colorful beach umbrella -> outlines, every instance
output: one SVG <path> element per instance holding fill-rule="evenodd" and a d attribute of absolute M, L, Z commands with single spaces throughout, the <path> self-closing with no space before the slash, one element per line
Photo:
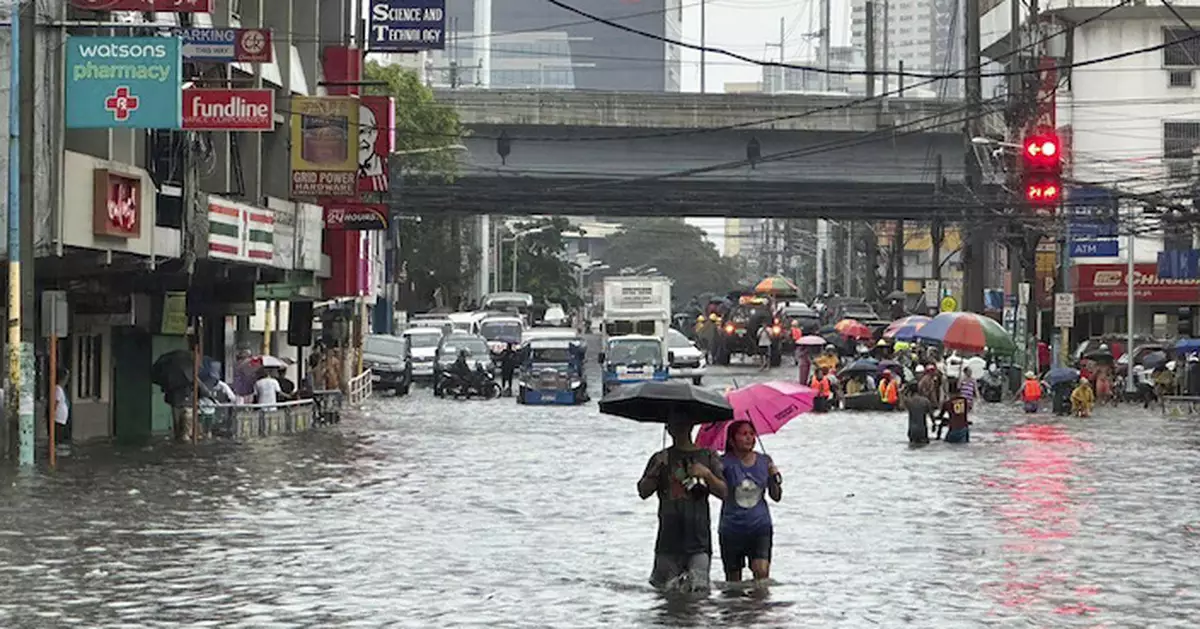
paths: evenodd
<path fill-rule="evenodd" d="M 918 331 L 932 319 L 929 317 L 917 315 L 913 315 L 894 321 L 887 327 L 882 335 L 883 339 L 903 340 L 905 341 L 913 339 Z"/>
<path fill-rule="evenodd" d="M 758 283 L 754 289 L 754 293 L 777 295 L 793 295 L 797 294 L 799 290 L 797 286 L 785 277 L 776 275 L 767 277 Z"/>
<path fill-rule="evenodd" d="M 873 338 L 873 333 L 870 328 L 854 319 L 844 319 L 835 324 L 834 329 L 841 336 L 848 339 L 860 340 Z"/>
<path fill-rule="evenodd" d="M 937 342 L 947 349 L 976 353 L 982 352 L 986 349 L 1001 354 L 1012 354 L 1016 347 L 1009 333 L 996 321 L 984 316 L 967 312 L 948 312 L 937 315 L 915 333 L 915 338 L 923 340 Z"/>

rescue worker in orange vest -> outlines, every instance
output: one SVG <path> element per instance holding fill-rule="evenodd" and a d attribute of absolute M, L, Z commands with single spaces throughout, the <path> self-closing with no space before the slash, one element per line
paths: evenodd
<path fill-rule="evenodd" d="M 878 391 L 880 396 L 880 400 L 885 410 L 891 411 L 896 409 L 899 401 L 899 397 L 897 379 L 891 371 L 884 371 L 878 386 Z"/>
<path fill-rule="evenodd" d="M 1042 386 L 1034 372 L 1027 372 L 1025 375 L 1025 380 L 1021 390 L 1021 398 L 1024 403 L 1024 409 L 1026 413 L 1034 413 L 1038 412 L 1040 405 L 1040 400 L 1043 394 Z"/>
<path fill-rule="evenodd" d="M 832 388 L 825 369 L 817 369 L 810 380 L 809 387 L 816 391 L 813 406 L 813 412 L 823 413 L 829 411 L 832 395 Z"/>

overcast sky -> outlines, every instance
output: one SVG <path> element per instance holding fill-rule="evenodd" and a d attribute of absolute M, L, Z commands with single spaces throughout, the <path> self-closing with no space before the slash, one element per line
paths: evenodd
<path fill-rule="evenodd" d="M 706 0 L 707 46 L 722 48 L 757 59 L 779 60 L 779 46 L 768 47 L 767 43 L 778 44 L 780 37 L 780 19 L 784 20 L 784 44 L 787 61 L 812 60 L 813 42 L 805 34 L 819 30 L 818 0 Z M 730 59 L 721 55 L 709 54 L 706 59 L 708 92 L 722 92 L 725 82 L 753 82 L 761 80 L 761 67 Z M 849 0 L 833 0 L 831 17 L 834 45 L 849 45 Z M 698 92 L 700 85 L 699 51 L 685 49 L 682 54 L 684 91 Z M 684 4 L 684 38 L 689 43 L 700 43 L 700 13 L 698 0 L 682 0 Z M 720 251 L 724 252 L 724 220 L 719 218 L 698 218 L 687 221 L 704 229 Z"/>

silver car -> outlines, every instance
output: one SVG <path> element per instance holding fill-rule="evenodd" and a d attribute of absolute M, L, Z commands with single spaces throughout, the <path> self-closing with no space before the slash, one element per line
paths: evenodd
<path fill-rule="evenodd" d="M 420 379 L 431 380 L 434 375 L 434 362 L 437 350 L 442 338 L 442 329 L 435 327 L 411 327 L 403 332 L 402 335 L 408 343 L 412 364 L 413 379 Z"/>
<path fill-rule="evenodd" d="M 694 343 L 678 330 L 672 328 L 667 331 L 666 340 L 667 348 L 672 360 L 669 369 L 669 378 L 690 378 L 694 384 L 699 385 L 706 374 L 707 364 L 704 352 L 698 349 Z"/>

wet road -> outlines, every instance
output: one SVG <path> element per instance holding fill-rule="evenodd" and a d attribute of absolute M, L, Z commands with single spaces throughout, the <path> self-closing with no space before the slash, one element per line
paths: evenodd
<path fill-rule="evenodd" d="M 662 442 L 657 429 L 597 414 L 595 403 L 582 407 L 519 407 L 509 399 L 489 403 L 442 401 L 419 389 L 410 398 L 373 400 L 366 415 L 326 431 L 246 444 L 116 451 L 108 447 L 74 451 L 55 473 L 28 478 L 5 474 L 0 501 L 0 627 L 588 627 L 719 626 L 744 627 L 1194 627 L 1200 625 L 1200 486 L 1200 424 L 1130 410 L 1104 411 L 1085 421 L 1026 416 L 1008 407 L 985 407 L 976 416 L 972 444 L 909 449 L 900 414 L 835 414 L 802 417 L 766 443 L 785 476 L 785 501 L 772 507 L 776 525 L 773 585 L 764 599 L 723 590 L 696 604 L 665 600 L 646 585 L 655 529 L 655 500 L 639 502 L 633 486 L 647 458 Z M 751 369 L 734 369 L 740 384 L 757 377 Z"/>

